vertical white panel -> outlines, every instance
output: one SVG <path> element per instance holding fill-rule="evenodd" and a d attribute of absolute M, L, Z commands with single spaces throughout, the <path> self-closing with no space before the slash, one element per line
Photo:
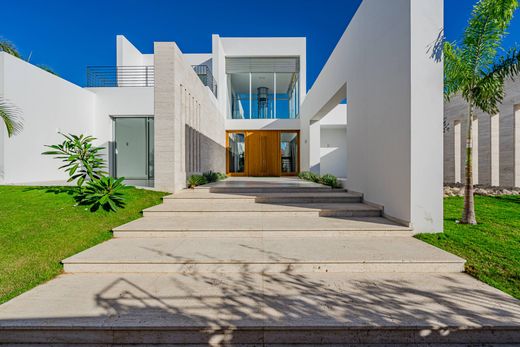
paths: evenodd
<path fill-rule="evenodd" d="M 460 121 L 455 121 L 454 126 L 454 174 L 455 180 L 454 178 L 455 183 L 461 183 L 461 125 Z"/>
<path fill-rule="evenodd" d="M 472 159 L 473 181 L 474 184 L 478 184 L 479 180 L 479 121 L 477 116 L 475 116 L 473 122 L 472 136 L 473 144 L 473 155 Z"/>
<path fill-rule="evenodd" d="M 514 161 L 514 187 L 520 187 L 520 105 L 515 105 L 514 108 L 514 121 L 513 119 L 514 125 L 513 145 Z"/>
<path fill-rule="evenodd" d="M 491 116 L 491 120 L 490 124 L 491 130 L 490 129 L 491 147 L 491 152 L 490 150 L 491 158 L 491 186 L 499 186 L 499 121 L 500 117 L 498 113 L 495 115 Z"/>

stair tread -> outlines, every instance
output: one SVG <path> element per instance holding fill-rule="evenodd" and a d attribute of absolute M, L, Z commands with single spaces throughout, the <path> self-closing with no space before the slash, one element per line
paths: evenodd
<path fill-rule="evenodd" d="M 173 264 L 184 263 L 218 264 L 223 263 L 256 263 L 275 264 L 320 263 L 377 262 L 390 263 L 410 262 L 447 263 L 464 263 L 463 259 L 410 237 L 383 238 L 375 237 L 332 237 L 276 238 L 271 237 L 255 238 L 227 238 L 223 237 L 193 238 L 186 237 L 181 239 L 170 238 L 130 239 L 113 239 L 74 255 L 64 260 L 63 264 L 82 263 L 169 263 Z"/>
<path fill-rule="evenodd" d="M 361 203 L 352 202 L 350 203 L 337 202 L 321 203 L 257 203 L 253 201 L 249 202 L 245 202 L 240 200 L 229 200 L 223 203 L 205 200 L 201 201 L 183 200 L 167 200 L 162 204 L 151 207 L 144 210 L 146 212 L 160 212 L 162 211 L 175 212 L 251 212 L 255 211 L 262 212 L 293 211 L 320 211 L 325 210 L 370 211 L 379 211 L 381 208 Z"/>
<path fill-rule="evenodd" d="M 147 230 L 151 231 L 156 230 L 208 230 L 212 231 L 253 230 L 276 231 L 276 230 L 293 231 L 302 231 L 309 230 L 313 231 L 344 230 L 357 230 L 361 231 L 370 230 L 406 230 L 411 231 L 411 228 L 400 225 L 382 217 L 362 217 L 342 218 L 307 216 L 300 216 L 297 218 L 288 218 L 284 216 L 270 215 L 262 216 L 262 218 L 252 218 L 238 214 L 238 215 L 232 218 L 223 218 L 216 216 L 209 216 L 205 218 L 201 218 L 197 215 L 191 216 L 183 216 L 182 218 L 170 217 L 144 217 L 112 229 L 115 231 Z"/>
<path fill-rule="evenodd" d="M 463 273 L 440 274 L 354 273 L 350 274 L 314 273 L 296 276 L 290 273 L 266 274 L 135 274 L 114 273 L 110 274 L 64 274 L 0 306 L 0 331 L 11 329 L 30 329 L 33 337 L 39 329 L 65 328 L 69 329 L 137 329 L 141 340 L 148 336 L 151 340 L 153 335 L 144 335 L 142 331 L 148 329 L 170 329 L 169 342 L 191 329 L 210 328 L 233 328 L 236 334 L 241 329 L 263 328 L 258 331 L 263 335 L 268 327 L 280 329 L 304 329 L 308 331 L 324 330 L 331 336 L 330 328 L 350 330 L 380 330 L 381 334 L 393 330 L 393 339 L 399 338 L 395 331 L 428 329 L 428 333 L 420 336 L 433 339 L 442 337 L 443 327 L 451 327 L 449 337 L 456 336 L 458 329 L 471 334 L 474 329 L 497 327 L 515 329 L 517 336 L 520 328 L 519 301 Z M 133 338 L 130 330 L 111 338 Z M 311 336 L 306 334 L 303 342 L 312 343 Z M 0 334 L 0 340 L 9 336 L 5 332 Z M 61 331 L 55 330 L 53 336 L 59 336 Z M 462 342 L 470 343 L 467 336 Z M 100 338 L 97 343 L 106 342 Z M 365 340 L 371 339 L 367 333 Z"/>
<path fill-rule="evenodd" d="M 310 197 L 315 198 L 315 197 L 326 198 L 339 198 L 337 197 L 353 198 L 362 197 L 363 194 L 347 192 L 343 190 L 320 191 L 316 192 L 294 192 L 278 193 L 274 192 L 268 193 L 236 193 L 232 194 L 222 193 L 212 193 L 205 190 L 188 189 L 175 194 L 165 196 L 163 199 L 167 200 L 186 199 L 250 199 L 254 200 L 256 197 L 265 198 L 306 198 Z"/>

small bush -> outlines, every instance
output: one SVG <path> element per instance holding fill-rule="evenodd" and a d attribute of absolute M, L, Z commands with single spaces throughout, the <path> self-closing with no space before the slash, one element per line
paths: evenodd
<path fill-rule="evenodd" d="M 333 188 L 339 188 L 340 186 L 336 176 L 330 174 L 326 174 L 322 176 L 321 175 L 320 182 L 321 184 L 332 187 Z"/>
<path fill-rule="evenodd" d="M 208 183 L 207 179 L 202 175 L 192 175 L 188 178 L 187 183 L 188 188 L 193 188 L 197 186 L 203 185 Z"/>
<path fill-rule="evenodd" d="M 320 179 L 321 178 L 317 175 L 309 171 L 303 171 L 298 174 L 298 177 L 301 179 L 310 181 L 314 182 L 319 183 Z"/>
<path fill-rule="evenodd" d="M 97 211 L 100 207 L 107 211 L 115 211 L 119 208 L 123 208 L 125 204 L 123 190 L 125 186 L 122 182 L 124 178 L 115 179 L 109 176 L 105 176 L 93 181 L 88 181 L 85 188 L 77 197 L 77 199 L 81 205 L 85 205 L 90 206 L 90 210 L 93 212 Z"/>
<path fill-rule="evenodd" d="M 204 172 L 203 175 L 208 183 L 216 182 L 226 178 L 228 177 L 224 174 L 219 172 L 207 171 L 208 172 Z"/>

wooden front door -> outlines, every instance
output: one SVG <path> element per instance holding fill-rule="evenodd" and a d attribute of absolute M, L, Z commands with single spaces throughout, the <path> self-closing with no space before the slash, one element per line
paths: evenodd
<path fill-rule="evenodd" d="M 247 173 L 250 176 L 280 176 L 280 139 L 278 131 L 248 131 L 246 135 L 246 141 Z"/>

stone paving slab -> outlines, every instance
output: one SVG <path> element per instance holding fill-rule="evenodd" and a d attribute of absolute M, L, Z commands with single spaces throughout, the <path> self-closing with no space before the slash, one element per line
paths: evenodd
<path fill-rule="evenodd" d="M 96 272 L 100 271 L 123 272 L 172 272 L 199 271 L 249 272 L 282 272 L 289 268 L 297 272 L 343 272 L 347 271 L 360 272 L 366 271 L 387 272 L 462 272 L 465 260 L 410 237 L 383 238 L 375 237 L 318 237 L 286 238 L 232 238 L 216 237 L 202 238 L 180 238 L 149 239 L 143 238 L 126 238 L 110 240 L 63 260 L 66 272 Z"/>
<path fill-rule="evenodd" d="M 211 342 L 224 337 L 229 342 L 268 342 L 273 343 L 318 342 L 352 343 L 360 340 L 375 343 L 403 342 L 516 343 L 520 335 L 520 302 L 511 297 L 464 274 L 389 274 L 383 273 L 345 274 L 315 273 L 302 275 L 287 272 L 278 274 L 215 274 L 201 273 L 179 274 L 65 274 L 14 299 L 0 307 L 0 342 L 37 341 L 39 334 L 46 337 L 46 343 L 66 341 L 64 335 L 70 340 L 94 341 L 98 343 L 131 342 L 149 343 L 156 342 Z"/>

